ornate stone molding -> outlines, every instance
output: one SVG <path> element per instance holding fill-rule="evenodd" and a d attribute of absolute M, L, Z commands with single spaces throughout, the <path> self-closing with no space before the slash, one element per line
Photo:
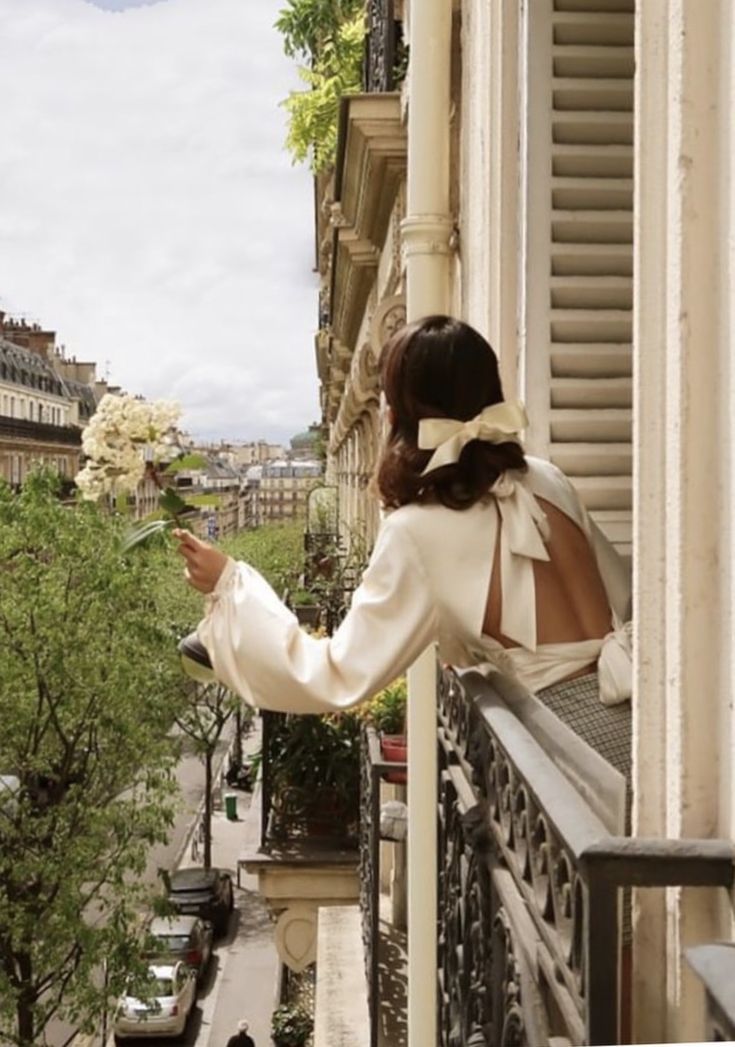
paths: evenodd
<path fill-rule="evenodd" d="M 296 903 L 283 910 L 278 917 L 275 929 L 275 942 L 279 958 L 289 969 L 297 973 L 306 969 L 316 958 L 318 908 L 312 904 Z"/>
<path fill-rule="evenodd" d="M 330 450 L 333 454 L 353 430 L 371 403 L 376 403 L 379 395 L 379 371 L 371 343 L 364 343 L 353 356 L 349 374 L 334 423 L 331 437 Z"/>
<path fill-rule="evenodd" d="M 397 93 L 348 96 L 344 101 L 341 116 L 333 214 L 337 216 L 334 233 L 331 315 L 333 331 L 345 344 L 354 345 L 387 232 L 394 201 L 406 172 L 406 132 L 401 120 L 400 97 Z"/>
<path fill-rule="evenodd" d="M 394 333 L 406 324 L 406 304 L 404 295 L 394 295 L 381 302 L 373 316 L 371 325 L 370 336 L 372 352 L 376 361 L 379 361 L 383 346 Z"/>

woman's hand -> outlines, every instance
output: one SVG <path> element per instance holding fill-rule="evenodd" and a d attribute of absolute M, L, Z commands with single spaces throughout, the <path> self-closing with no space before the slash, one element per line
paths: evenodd
<path fill-rule="evenodd" d="M 224 568 L 229 558 L 223 553 L 202 541 L 190 532 L 185 530 L 176 529 L 171 532 L 179 543 L 178 553 L 183 556 L 186 562 L 185 575 L 189 584 L 204 594 L 211 593 L 215 587 Z"/>

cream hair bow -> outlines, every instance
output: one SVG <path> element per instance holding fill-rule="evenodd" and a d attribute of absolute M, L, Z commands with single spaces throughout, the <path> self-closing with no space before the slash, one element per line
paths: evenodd
<path fill-rule="evenodd" d="M 503 443 L 517 438 L 522 430 L 529 424 L 524 406 L 517 402 L 501 402 L 487 407 L 473 419 L 464 422 L 445 418 L 429 418 L 420 420 L 418 432 L 418 448 L 435 451 L 422 473 L 424 475 L 443 466 L 457 462 L 464 447 L 473 439 L 493 443 Z"/>

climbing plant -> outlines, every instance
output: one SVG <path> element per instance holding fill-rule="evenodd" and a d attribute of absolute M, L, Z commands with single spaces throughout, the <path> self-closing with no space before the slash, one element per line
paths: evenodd
<path fill-rule="evenodd" d="M 363 0 L 291 0 L 281 11 L 275 25 L 283 37 L 285 54 L 300 61 L 299 74 L 305 85 L 304 89 L 292 91 L 283 104 L 290 116 L 286 145 L 296 162 L 308 161 L 314 173 L 328 169 L 335 160 L 340 100 L 345 95 L 359 91 L 361 87 L 364 54 L 365 20 Z"/>

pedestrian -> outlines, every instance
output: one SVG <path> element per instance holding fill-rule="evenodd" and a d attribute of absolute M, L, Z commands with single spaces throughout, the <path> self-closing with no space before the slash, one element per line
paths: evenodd
<path fill-rule="evenodd" d="M 238 1032 L 229 1038 L 227 1043 L 227 1047 L 255 1047 L 254 1041 L 248 1033 L 249 1028 L 249 1024 L 247 1020 L 243 1019 L 238 1022 Z"/>
<path fill-rule="evenodd" d="M 198 633 L 219 680 L 256 707 L 285 712 L 326 713 L 349 708 L 377 692 L 406 669 L 427 645 L 438 640 L 440 658 L 456 666 L 488 665 L 520 681 L 614 766 L 627 775 L 630 767 L 630 663 L 627 621 L 630 592 L 628 573 L 615 551 L 589 517 L 571 483 L 555 464 L 525 455 L 519 436 L 529 423 L 521 403 L 504 401 L 495 354 L 484 338 L 467 324 L 437 315 L 406 326 L 393 335 L 381 355 L 382 384 L 391 425 L 376 476 L 385 516 L 369 563 L 348 612 L 333 637 L 318 638 L 300 629 L 296 620 L 257 571 L 230 558 L 185 531 L 176 531 L 190 584 L 209 597 Z"/>

